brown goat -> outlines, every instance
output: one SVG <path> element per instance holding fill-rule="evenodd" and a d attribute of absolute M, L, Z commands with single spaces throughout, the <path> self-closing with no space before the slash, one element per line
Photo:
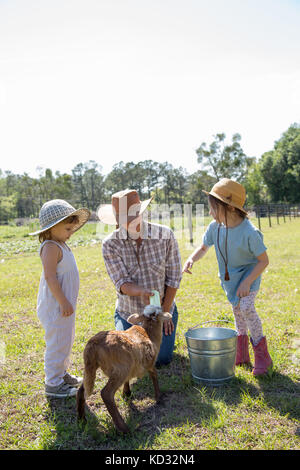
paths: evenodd
<path fill-rule="evenodd" d="M 116 391 L 123 385 L 123 396 L 131 396 L 129 382 L 132 378 L 144 376 L 148 372 L 152 380 L 154 388 L 156 401 L 159 401 L 160 393 L 155 365 L 162 339 L 162 324 L 165 319 L 171 319 L 170 313 L 151 313 L 149 316 L 134 314 L 128 318 L 128 322 L 135 325 L 124 331 L 101 331 L 89 340 L 84 350 L 84 381 L 77 393 L 77 411 L 79 419 L 85 419 L 85 400 L 92 393 L 96 376 L 96 372 L 99 367 L 109 379 L 106 385 L 101 391 L 101 396 L 110 414 L 117 429 L 122 432 L 129 432 L 129 429 L 119 412 L 114 399 Z"/>

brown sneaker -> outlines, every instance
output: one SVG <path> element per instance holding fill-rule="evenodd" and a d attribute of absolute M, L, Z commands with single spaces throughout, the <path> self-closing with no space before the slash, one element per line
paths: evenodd
<path fill-rule="evenodd" d="M 70 386 L 76 387 L 81 385 L 83 381 L 83 378 L 81 377 L 77 377 L 68 373 L 66 373 L 63 378 L 65 384 L 72 385 Z"/>

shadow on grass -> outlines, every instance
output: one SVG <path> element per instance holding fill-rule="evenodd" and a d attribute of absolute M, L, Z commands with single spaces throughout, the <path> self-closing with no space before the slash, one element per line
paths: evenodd
<path fill-rule="evenodd" d="M 55 432 L 56 436 L 55 440 L 45 440 L 44 449 L 49 450 L 66 449 L 70 450 L 75 449 L 94 449 L 96 444 L 104 444 L 101 448 L 105 449 L 106 433 L 106 429 L 102 427 L 98 417 L 90 410 L 88 413 L 90 432 L 87 427 L 80 424 L 77 419 L 76 402 L 76 397 L 70 397 L 72 398 L 60 399 L 47 398 L 49 409 L 46 416 L 53 433 L 55 427 Z"/>
<path fill-rule="evenodd" d="M 300 410 L 299 406 L 300 396 L 300 383 L 294 381 L 289 377 L 274 370 L 271 376 L 256 377 L 254 384 L 238 375 L 227 383 L 219 387 L 206 387 L 203 385 L 193 385 L 203 394 L 205 392 L 207 399 L 211 398 L 223 401 L 227 405 L 237 405 L 243 401 L 252 400 L 254 401 L 261 397 L 265 406 L 278 412 L 282 415 L 290 419 L 296 420 L 300 420 Z"/>
<path fill-rule="evenodd" d="M 228 405 L 237 405 L 244 399 L 245 393 L 251 399 L 256 399 L 261 395 L 265 405 L 277 411 L 282 415 L 292 419 L 300 419 L 300 410 L 299 406 L 300 394 L 300 384 L 294 381 L 286 375 L 282 374 L 275 370 L 271 376 L 266 376 L 256 377 L 254 383 L 251 383 L 247 380 L 241 377 L 236 376 L 232 380 L 220 387 L 209 387 L 214 398 L 222 400 Z"/>
<path fill-rule="evenodd" d="M 300 420 L 300 409 L 299 405 L 300 401 L 300 382 L 295 382 L 286 375 L 280 373 L 275 370 L 271 377 L 262 377 L 257 379 L 260 389 L 263 394 L 265 402 L 269 407 L 277 410 L 282 415 L 290 418 Z"/>
<path fill-rule="evenodd" d="M 101 398 L 97 397 L 94 404 L 91 396 L 90 406 L 86 406 L 87 425 L 77 422 L 75 397 L 64 400 L 48 400 L 49 406 L 48 420 L 56 429 L 56 439 L 47 443 L 46 449 L 92 449 L 113 450 L 151 449 L 156 440 L 165 429 L 187 425 L 189 430 L 192 426 L 203 427 L 218 419 L 218 414 L 214 404 L 215 400 L 222 401 L 228 406 L 239 405 L 244 399 L 254 400 L 261 396 L 268 407 L 278 410 L 283 415 L 295 419 L 299 419 L 300 413 L 298 404 L 300 395 L 299 385 L 286 376 L 274 371 L 272 378 L 260 378 L 253 384 L 240 376 L 236 377 L 219 387 L 213 387 L 194 383 L 191 376 L 189 360 L 184 356 L 175 353 L 171 364 L 158 369 L 159 384 L 164 397 L 159 404 L 155 403 L 152 382 L 148 376 L 138 380 L 131 385 L 132 395 L 131 399 L 127 401 L 117 398 L 116 402 L 131 431 L 128 435 L 123 435 L 117 432 Z M 102 387 L 96 381 L 95 392 L 97 396 Z M 97 407 L 103 410 L 100 416 L 97 412 Z"/>

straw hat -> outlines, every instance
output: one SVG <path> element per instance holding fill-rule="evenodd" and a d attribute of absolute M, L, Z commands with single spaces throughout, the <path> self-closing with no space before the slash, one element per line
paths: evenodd
<path fill-rule="evenodd" d="M 71 205 L 67 202 L 63 200 L 59 199 L 54 199 L 56 200 L 51 200 L 45 203 L 42 207 L 39 214 L 40 230 L 28 234 L 31 235 L 37 235 L 53 227 L 62 221 L 71 216 L 78 216 L 79 222 L 74 225 L 74 232 L 80 228 L 86 223 L 90 216 L 90 211 L 85 208 L 81 208 L 77 210 Z"/>
<path fill-rule="evenodd" d="M 129 222 L 133 220 L 143 213 L 154 197 L 152 197 L 144 201 L 141 201 L 138 194 L 136 190 L 127 189 L 118 192 L 112 195 L 112 204 L 102 205 L 98 210 L 97 214 L 101 222 L 111 225 L 118 225 Z"/>
<path fill-rule="evenodd" d="M 234 181 L 227 178 L 223 178 L 215 184 L 210 192 L 202 190 L 206 195 L 211 195 L 227 204 L 236 208 L 247 214 L 246 210 L 243 209 L 244 204 L 246 199 L 246 192 L 244 187 L 240 184 Z"/>

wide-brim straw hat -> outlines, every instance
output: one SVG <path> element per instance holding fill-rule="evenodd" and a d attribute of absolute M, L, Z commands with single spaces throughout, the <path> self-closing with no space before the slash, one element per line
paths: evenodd
<path fill-rule="evenodd" d="M 81 208 L 76 210 L 73 206 L 66 201 L 59 199 L 54 199 L 56 200 L 51 200 L 45 203 L 42 207 L 39 215 L 40 229 L 36 231 L 28 234 L 31 235 L 37 235 L 50 229 L 59 223 L 71 216 L 78 216 L 78 222 L 74 223 L 74 227 L 73 232 L 77 231 L 80 228 L 87 222 L 90 216 L 91 212 L 86 208 Z"/>
<path fill-rule="evenodd" d="M 239 183 L 234 181 L 227 178 L 223 178 L 216 183 L 213 187 L 210 192 L 202 190 L 206 195 L 211 195 L 225 203 L 231 206 L 240 210 L 247 215 L 247 211 L 243 207 L 245 203 L 246 199 L 246 192 L 244 187 Z"/>
<path fill-rule="evenodd" d="M 152 201 L 153 197 L 143 201 L 141 201 L 138 194 L 136 190 L 127 189 L 118 192 L 112 195 L 112 204 L 107 204 L 100 206 L 97 212 L 98 217 L 100 221 L 106 224 L 113 225 L 121 225 L 119 224 L 130 222 L 142 214 L 146 209 L 150 203 Z"/>

